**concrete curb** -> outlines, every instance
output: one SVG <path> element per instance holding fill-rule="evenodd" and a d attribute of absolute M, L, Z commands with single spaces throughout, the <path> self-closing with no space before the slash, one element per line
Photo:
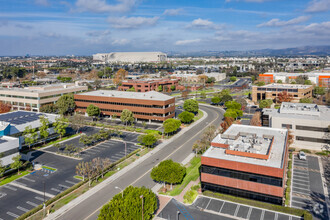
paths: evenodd
<path fill-rule="evenodd" d="M 184 134 L 195 126 L 202 122 L 208 115 L 205 111 L 201 110 L 203 113 L 203 117 L 193 124 L 193 126 L 190 126 L 185 129 L 182 130 L 176 135 L 170 139 L 165 141 L 156 147 L 156 148 L 145 155 L 124 168 L 107 179 L 93 188 L 89 190 L 85 193 L 73 200 L 45 218 L 43 219 L 56 219 L 60 217 L 61 215 L 74 207 L 89 197 L 94 194 L 113 181 L 118 178 L 123 174 L 127 172 L 133 168 L 137 166 L 152 155 L 160 150 L 175 140 L 180 136 Z"/>

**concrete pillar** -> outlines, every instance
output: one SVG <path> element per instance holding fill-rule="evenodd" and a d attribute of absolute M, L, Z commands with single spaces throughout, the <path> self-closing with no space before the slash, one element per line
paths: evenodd
<path fill-rule="evenodd" d="M 149 125 L 151 123 L 151 119 L 149 119 Z"/>

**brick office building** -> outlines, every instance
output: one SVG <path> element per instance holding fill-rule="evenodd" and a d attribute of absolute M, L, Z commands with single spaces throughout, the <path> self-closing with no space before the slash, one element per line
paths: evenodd
<path fill-rule="evenodd" d="M 202 155 L 201 162 L 201 182 L 202 190 L 208 190 L 257 200 L 282 205 L 285 191 L 286 170 L 288 149 L 287 138 L 287 130 L 261 127 L 248 126 L 244 125 L 234 124 L 225 132 L 214 138 L 209 149 Z"/>
<path fill-rule="evenodd" d="M 302 98 L 312 98 L 313 85 L 309 85 L 287 84 L 278 84 L 272 83 L 274 84 L 270 84 L 262 86 L 253 86 L 252 89 L 252 100 L 253 102 L 257 102 L 261 100 L 270 99 L 275 100 L 278 96 L 279 93 L 286 92 L 293 97 L 291 102 L 298 102 Z"/>
<path fill-rule="evenodd" d="M 103 115 L 111 116 L 115 115 L 119 117 L 121 114 L 122 110 L 127 109 L 133 112 L 134 116 L 136 120 L 157 121 L 162 122 L 169 118 L 173 118 L 175 115 L 175 98 L 158 92 L 152 91 L 143 93 L 139 92 L 128 92 L 118 91 L 100 90 L 89 92 L 74 95 L 76 106 L 76 112 L 86 112 L 87 107 L 92 104 L 99 107 Z"/>
<path fill-rule="evenodd" d="M 123 91 L 125 91 L 134 87 L 136 92 L 140 92 L 157 91 L 159 86 L 162 86 L 164 91 L 165 91 L 165 87 L 167 87 L 167 91 L 173 86 L 177 87 L 178 85 L 179 80 L 177 79 L 162 79 L 158 80 L 131 80 L 123 81 L 121 86 L 118 87 L 118 90 Z"/>

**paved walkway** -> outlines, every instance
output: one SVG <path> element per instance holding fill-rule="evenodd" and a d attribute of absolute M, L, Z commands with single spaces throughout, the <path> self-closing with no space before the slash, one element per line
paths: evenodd
<path fill-rule="evenodd" d="M 195 181 L 191 181 L 182 191 L 179 195 L 173 197 L 173 198 L 182 203 L 184 202 L 184 198 L 183 198 L 186 192 L 189 191 L 192 186 L 195 185 L 199 184 L 200 180 L 198 179 Z"/>

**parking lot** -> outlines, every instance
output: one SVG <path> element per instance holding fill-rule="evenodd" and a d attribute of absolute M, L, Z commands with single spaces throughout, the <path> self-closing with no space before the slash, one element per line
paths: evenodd
<path fill-rule="evenodd" d="M 328 219 L 328 215 L 326 206 L 325 202 L 325 198 L 319 164 L 319 158 L 312 156 L 307 156 L 306 160 L 301 160 L 294 154 L 293 161 L 292 188 L 291 193 L 291 207 L 309 210 L 313 215 L 314 219 Z"/>
<path fill-rule="evenodd" d="M 157 216 L 166 219 L 176 219 L 176 214 L 178 210 L 180 212 L 179 219 L 205 219 L 209 220 L 228 219 L 242 219 L 265 220 L 300 220 L 300 217 L 272 211 L 241 204 L 235 203 L 213 198 L 203 196 L 199 196 L 192 205 L 189 206 L 181 204 L 174 199 L 171 200 Z"/>
<path fill-rule="evenodd" d="M 74 178 L 75 174 L 75 168 L 78 163 L 82 161 L 91 161 L 94 157 L 110 158 L 111 162 L 115 162 L 125 156 L 125 141 L 110 139 L 88 149 L 80 153 L 83 160 L 79 160 L 61 156 L 53 153 L 57 148 L 51 148 L 41 151 L 36 151 L 32 153 L 31 162 L 57 169 L 54 173 L 46 169 L 40 169 L 17 180 L 3 186 L 0 186 L 0 220 L 14 219 L 26 212 L 43 203 L 45 193 L 45 200 L 47 200 L 66 190 L 80 181 L 80 179 Z M 123 132 L 122 138 L 126 141 L 126 155 L 139 148 L 140 148 L 140 145 L 136 145 L 139 134 L 127 132 Z M 88 134 L 97 133 L 96 129 L 88 129 Z M 73 144 L 79 142 L 79 137 L 71 140 Z"/>

